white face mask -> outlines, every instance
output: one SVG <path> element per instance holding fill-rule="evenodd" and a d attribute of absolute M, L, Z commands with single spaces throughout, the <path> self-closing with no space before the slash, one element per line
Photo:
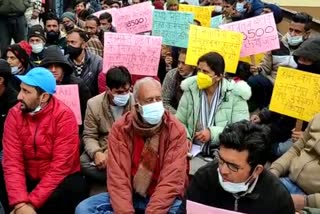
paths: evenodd
<path fill-rule="evenodd" d="M 287 34 L 288 44 L 291 46 L 297 46 L 299 45 L 304 41 L 303 36 L 296 36 L 292 37 L 288 32 Z"/>
<path fill-rule="evenodd" d="M 39 43 L 37 44 L 33 44 L 31 45 L 32 49 L 32 52 L 36 54 L 41 52 L 44 48 L 44 44 L 43 43 Z"/>
<path fill-rule="evenodd" d="M 19 73 L 21 69 L 17 66 L 13 66 L 15 67 L 11 67 L 11 73 L 14 75 Z"/>
<path fill-rule="evenodd" d="M 222 6 L 218 5 L 213 7 L 215 8 L 214 9 L 216 13 L 221 13 L 222 11 Z"/>
<path fill-rule="evenodd" d="M 33 115 L 40 111 L 42 109 L 40 105 L 39 105 L 31 112 L 28 113 L 31 115 Z"/>
<path fill-rule="evenodd" d="M 226 191 L 233 194 L 241 192 L 246 192 L 248 190 L 250 182 L 249 184 L 248 180 L 252 177 L 251 176 L 244 182 L 239 183 L 235 183 L 223 181 L 223 179 L 220 173 L 219 168 L 217 170 L 218 172 L 219 182 L 222 188 Z"/>
<path fill-rule="evenodd" d="M 121 106 L 121 107 L 126 105 L 129 99 L 130 95 L 129 93 L 123 95 L 117 94 L 112 96 L 114 96 L 113 101 L 115 105 L 120 106 Z"/>
<path fill-rule="evenodd" d="M 157 102 L 141 106 L 141 108 L 140 113 L 143 119 L 148 123 L 152 125 L 154 125 L 158 124 L 161 120 L 164 113 L 164 109 L 162 101 L 158 102 Z"/>

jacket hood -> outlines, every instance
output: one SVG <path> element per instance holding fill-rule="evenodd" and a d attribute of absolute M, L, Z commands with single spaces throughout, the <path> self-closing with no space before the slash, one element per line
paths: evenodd
<path fill-rule="evenodd" d="M 302 43 L 298 49 L 292 54 L 297 57 L 303 57 L 312 60 L 313 62 L 317 62 L 320 61 L 320 38 L 311 38 L 313 39 L 308 39 Z"/>
<path fill-rule="evenodd" d="M 242 97 L 245 100 L 249 100 L 251 96 L 251 88 L 246 82 L 241 80 L 236 82 L 233 80 L 228 80 L 224 78 L 222 84 L 222 93 L 226 93 L 228 91 L 232 91 L 232 92 L 234 95 Z M 195 76 L 188 78 L 181 83 L 181 88 L 183 91 L 187 91 L 189 90 L 193 91 L 197 90 L 199 91 L 197 84 L 197 77 Z"/>

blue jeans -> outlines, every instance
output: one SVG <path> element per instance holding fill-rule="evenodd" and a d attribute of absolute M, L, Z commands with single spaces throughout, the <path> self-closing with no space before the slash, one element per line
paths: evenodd
<path fill-rule="evenodd" d="M 113 209 L 110 201 L 110 197 L 108 193 L 99 193 L 101 194 L 95 195 L 83 201 L 76 207 L 75 214 L 113 214 Z M 149 198 L 144 198 L 140 196 L 136 195 L 134 195 L 133 200 L 133 207 L 137 210 L 145 210 L 149 201 Z M 170 214 L 176 214 L 179 209 L 182 202 L 181 200 L 175 200 L 173 204 L 168 212 Z"/>
<path fill-rule="evenodd" d="M 293 145 L 292 138 L 289 138 L 289 139 L 283 142 L 282 142 L 275 144 L 274 144 L 273 148 L 273 152 L 276 157 L 280 157 L 281 156 L 289 150 L 292 146 Z"/>
<path fill-rule="evenodd" d="M 299 187 L 298 186 L 298 185 L 291 181 L 292 180 L 288 177 L 282 177 L 284 178 L 280 178 L 280 180 L 282 183 L 287 189 L 290 193 L 290 194 L 294 194 L 305 195 L 305 194 L 301 188 Z"/>

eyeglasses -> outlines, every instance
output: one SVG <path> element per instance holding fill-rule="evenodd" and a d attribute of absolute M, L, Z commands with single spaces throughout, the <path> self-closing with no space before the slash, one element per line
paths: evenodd
<path fill-rule="evenodd" d="M 225 163 L 229 169 L 234 172 L 238 172 L 240 169 L 244 169 L 240 167 L 235 164 L 231 163 L 228 162 L 221 158 L 221 157 L 218 151 L 215 154 L 216 157 L 218 161 L 219 167 L 223 166 Z"/>

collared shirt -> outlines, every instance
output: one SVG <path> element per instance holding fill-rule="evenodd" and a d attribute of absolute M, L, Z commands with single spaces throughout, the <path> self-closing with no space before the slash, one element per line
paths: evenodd
<path fill-rule="evenodd" d="M 99 55 L 101 57 L 103 57 L 103 46 L 101 42 L 98 38 L 94 37 L 91 37 L 87 43 L 87 50 L 94 54 Z"/>

